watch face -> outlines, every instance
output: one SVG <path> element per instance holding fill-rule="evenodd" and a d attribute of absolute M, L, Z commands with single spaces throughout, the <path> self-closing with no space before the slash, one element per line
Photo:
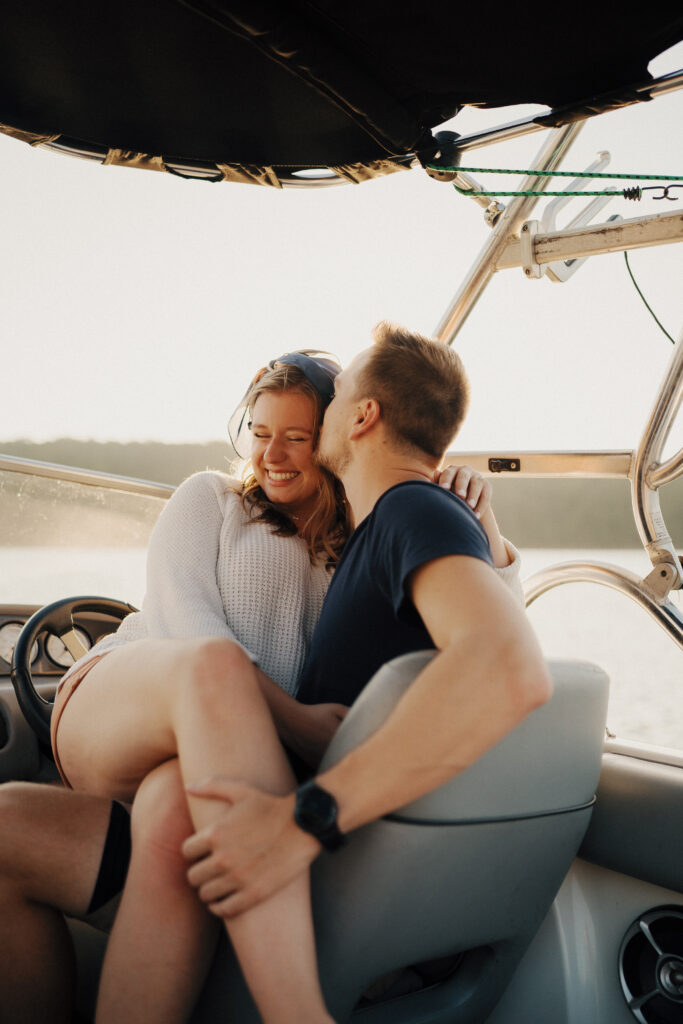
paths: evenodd
<path fill-rule="evenodd" d="M 336 802 L 330 794 L 315 785 L 300 791 L 298 795 L 296 811 L 296 819 L 300 826 L 308 830 L 315 831 L 319 829 L 324 829 L 334 824 L 336 820 L 337 809 Z"/>

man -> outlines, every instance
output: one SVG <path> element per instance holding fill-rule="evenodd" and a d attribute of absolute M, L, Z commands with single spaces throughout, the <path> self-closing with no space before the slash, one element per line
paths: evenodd
<path fill-rule="evenodd" d="M 458 356 L 445 346 L 386 323 L 375 330 L 375 347 L 361 353 L 336 379 L 335 398 L 326 413 L 319 447 L 319 460 L 341 478 L 352 510 L 355 530 L 340 560 L 317 627 L 299 691 L 299 699 L 352 702 L 381 664 L 406 651 L 435 646 L 440 652 L 419 675 L 380 729 L 333 767 L 286 796 L 275 796 L 241 783 L 216 778 L 188 788 L 192 796 L 224 799 L 230 805 L 222 822 L 187 839 L 183 852 L 193 864 L 187 876 L 214 913 L 228 919 L 258 904 L 308 867 L 323 847 L 339 846 L 353 830 L 414 800 L 467 768 L 550 697 L 550 682 L 537 642 L 520 608 L 492 571 L 488 544 L 479 523 L 463 502 L 430 483 L 467 409 L 467 382 Z"/>

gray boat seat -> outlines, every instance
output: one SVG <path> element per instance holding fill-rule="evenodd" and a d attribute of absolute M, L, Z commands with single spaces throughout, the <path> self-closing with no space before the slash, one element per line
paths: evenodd
<path fill-rule="evenodd" d="M 323 853 L 312 867 L 313 900 L 320 971 L 328 1008 L 337 1021 L 358 1020 L 368 1024 L 481 1023 L 495 1005 L 549 907 L 575 855 L 588 824 L 599 774 L 605 727 L 608 679 L 599 667 L 581 662 L 553 661 L 549 665 L 554 683 L 553 697 L 467 771 L 391 815 L 354 832 L 347 846 L 333 854 Z M 412 653 L 390 662 L 377 673 L 347 715 L 321 765 L 328 768 L 366 738 L 385 720 L 395 703 L 435 652 Z M 259 1020 L 228 944 L 223 939 L 193 1021 L 200 1024 L 226 1019 L 248 1024 Z M 398 978 L 385 997 L 371 1002 L 362 995 L 386 976 Z M 446 963 L 446 973 L 433 970 Z"/>

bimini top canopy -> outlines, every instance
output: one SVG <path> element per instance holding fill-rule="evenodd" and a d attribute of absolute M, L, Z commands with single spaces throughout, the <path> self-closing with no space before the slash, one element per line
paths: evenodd
<path fill-rule="evenodd" d="M 394 0 L 370 0 L 344 5 L 324 0 L 64 0 L 24 0 L 4 7 L 0 37 L 0 122 L 5 132 L 35 143 L 47 142 L 110 162 L 177 170 L 191 175 L 275 184 L 299 168 L 328 167 L 355 181 L 405 166 L 415 154 L 428 159 L 436 150 L 431 128 L 452 117 L 463 104 L 494 106 L 533 102 L 555 107 L 605 108 L 634 100 L 629 87 L 648 82 L 647 61 L 683 37 L 683 15 L 673 3 L 643 19 L 616 17 L 612 4 L 593 5 L 582 11 L 513 15 L 508 5 L 497 19 L 495 4 L 481 10 L 450 4 L 396 4 Z"/>

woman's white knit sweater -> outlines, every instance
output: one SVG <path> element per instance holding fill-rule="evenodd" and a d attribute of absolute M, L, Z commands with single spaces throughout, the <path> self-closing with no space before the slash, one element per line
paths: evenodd
<path fill-rule="evenodd" d="M 250 522 L 238 493 L 240 482 L 218 472 L 202 472 L 185 480 L 166 504 L 153 531 L 148 552 L 146 590 L 142 610 L 127 617 L 115 633 L 100 640 L 79 663 L 135 640 L 151 638 L 178 638 L 223 637 L 237 641 L 266 674 L 292 695 L 295 691 L 331 577 L 323 565 L 311 565 L 306 543 L 298 537 L 275 536 L 269 524 Z"/>
<path fill-rule="evenodd" d="M 223 637 L 237 641 L 264 672 L 289 693 L 294 695 L 332 575 L 322 564 L 311 565 L 306 544 L 301 538 L 276 536 L 268 524 L 250 521 L 238 493 L 240 482 L 218 472 L 202 472 L 187 479 L 178 488 L 162 512 L 152 534 L 147 559 L 147 587 L 142 610 L 126 617 L 117 632 L 103 638 L 76 664 L 80 666 L 93 657 L 138 639 Z M 513 564 L 495 572 L 520 596 L 518 552 L 506 541 Z"/>

